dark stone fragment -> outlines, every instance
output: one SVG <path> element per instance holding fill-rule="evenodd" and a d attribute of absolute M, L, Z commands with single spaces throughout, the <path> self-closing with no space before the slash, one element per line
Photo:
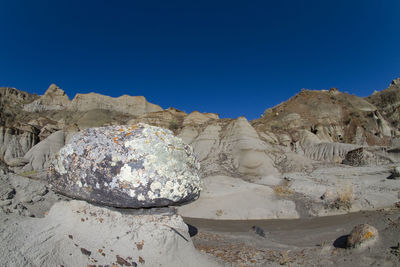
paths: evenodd
<path fill-rule="evenodd" d="M 16 192 L 15 188 L 14 188 L 9 192 L 8 193 L 6 198 L 8 199 L 11 199 L 15 196 Z"/>
<path fill-rule="evenodd" d="M 118 255 L 116 255 L 117 261 L 117 263 L 123 266 L 125 265 L 126 266 L 132 266 L 132 264 L 127 261 L 123 258 Z"/>
<path fill-rule="evenodd" d="M 266 237 L 265 233 L 263 229 L 257 226 L 252 226 L 252 230 L 258 235 L 264 238 L 266 238 Z"/>
<path fill-rule="evenodd" d="M 82 248 L 80 249 L 82 254 L 89 256 L 91 255 L 91 251 L 86 250 L 88 249 Z"/>

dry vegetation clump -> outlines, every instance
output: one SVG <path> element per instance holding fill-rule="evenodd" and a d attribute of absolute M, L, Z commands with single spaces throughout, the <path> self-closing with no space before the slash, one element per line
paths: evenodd
<path fill-rule="evenodd" d="M 177 131 L 175 130 L 179 129 L 180 126 L 178 121 L 174 119 L 172 119 L 171 121 L 170 119 L 168 126 L 169 130 L 173 131 Z"/>
<path fill-rule="evenodd" d="M 285 180 L 278 185 L 275 185 L 273 188 L 274 192 L 280 196 L 290 196 L 294 194 L 294 189 L 293 191 L 290 187 L 290 182 L 286 180 Z"/>
<path fill-rule="evenodd" d="M 347 184 L 343 186 L 342 186 L 337 189 L 337 197 L 333 204 L 334 207 L 338 209 L 350 209 L 352 205 L 353 195 L 353 185 L 351 184 Z"/>
<path fill-rule="evenodd" d="M 224 210 L 220 209 L 216 211 L 216 215 L 218 216 L 222 216 L 223 215 L 223 211 Z"/>

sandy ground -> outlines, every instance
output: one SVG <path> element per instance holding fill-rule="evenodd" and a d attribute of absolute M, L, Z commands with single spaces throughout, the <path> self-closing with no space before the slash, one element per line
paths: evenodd
<path fill-rule="evenodd" d="M 179 208 L 179 212 L 182 216 L 199 218 L 216 219 L 234 219 L 245 220 L 249 219 L 294 218 L 299 218 L 294 200 L 283 199 L 278 196 L 271 187 L 247 182 L 241 179 L 224 176 L 212 176 L 204 179 L 204 188 L 199 199 L 194 202 Z"/>
<path fill-rule="evenodd" d="M 94 205 L 84 201 L 72 200 L 49 191 L 45 183 L 12 174 L 0 176 L 0 266 L 97 266 L 214 266 L 219 265 L 203 253 L 195 249 L 189 235 L 187 226 L 176 212 L 175 208 L 140 209 L 118 209 Z"/>
<path fill-rule="evenodd" d="M 391 166 L 374 166 L 358 168 L 336 165 L 316 169 L 308 173 L 291 173 L 281 177 L 264 177 L 251 183 L 238 178 L 223 176 L 206 177 L 204 190 L 199 200 L 178 208 L 178 212 L 186 218 L 175 215 L 175 209 L 139 210 L 116 210 L 66 198 L 50 191 L 45 182 L 12 174 L 0 176 L 0 266 L 113 266 L 213 266 L 220 265 L 229 266 L 399 266 L 400 254 L 398 244 L 400 240 L 400 180 L 389 180 Z M 355 225 L 366 222 L 379 230 L 379 238 L 377 242 L 364 250 L 344 248 L 346 237 Z M 349 193 L 350 198 L 337 201 L 340 194 Z M 327 199 L 319 198 L 327 191 L 333 192 Z"/>
<path fill-rule="evenodd" d="M 360 167 L 352 167 L 344 165 L 334 165 L 322 165 L 308 173 L 300 172 L 286 174 L 280 177 L 263 177 L 251 183 L 242 179 L 225 176 L 211 176 L 204 179 L 204 188 L 199 199 L 192 203 L 179 208 L 179 213 L 185 217 L 211 219 L 235 220 L 270 219 L 291 219 L 308 217 L 338 215 L 352 212 L 372 210 L 394 207 L 400 200 L 400 180 L 389 179 L 391 170 L 395 165 Z M 321 198 L 326 192 L 330 194 L 325 198 Z"/>

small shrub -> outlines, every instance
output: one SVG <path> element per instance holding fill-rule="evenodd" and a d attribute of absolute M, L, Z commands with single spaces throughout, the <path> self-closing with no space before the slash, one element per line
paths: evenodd
<path fill-rule="evenodd" d="M 168 128 L 172 131 L 176 131 L 179 127 L 179 125 L 178 120 L 177 122 L 174 118 L 173 120 L 170 120 L 169 123 Z"/>
<path fill-rule="evenodd" d="M 290 187 L 289 181 L 284 180 L 281 184 L 273 186 L 273 188 L 274 192 L 280 196 L 289 196 L 294 194 L 294 192 Z"/>
<path fill-rule="evenodd" d="M 216 211 L 216 215 L 218 216 L 222 216 L 223 215 L 223 211 L 224 210 L 220 209 Z"/>
<path fill-rule="evenodd" d="M 350 209 L 352 205 L 353 195 L 353 186 L 350 184 L 346 184 L 346 185 L 337 189 L 337 196 L 338 196 L 334 203 L 334 206 L 338 209 Z"/>

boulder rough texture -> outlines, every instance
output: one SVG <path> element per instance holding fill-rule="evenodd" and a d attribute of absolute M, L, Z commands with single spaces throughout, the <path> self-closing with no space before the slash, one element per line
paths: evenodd
<path fill-rule="evenodd" d="M 48 169 L 48 179 L 54 190 L 71 197 L 82 199 L 92 202 L 115 207 L 126 207 L 137 208 L 163 206 L 180 204 L 198 199 L 200 192 L 201 183 L 198 173 L 200 165 L 194 155 L 193 150 L 189 145 L 184 144 L 182 140 L 174 136 L 171 131 L 141 123 L 133 126 L 116 126 L 93 128 L 87 129 L 73 136 L 70 140 L 57 154 Z"/>
<path fill-rule="evenodd" d="M 352 166 L 364 166 L 372 164 L 375 165 L 380 165 L 385 164 L 392 163 L 392 160 L 387 155 L 383 155 L 379 153 L 381 151 L 376 151 L 372 148 L 365 147 L 362 147 L 352 150 L 347 153 L 343 162 L 344 164 Z"/>
<path fill-rule="evenodd" d="M 354 227 L 348 237 L 347 242 L 347 247 L 352 248 L 359 248 L 361 247 L 370 245 L 376 241 L 378 237 L 378 232 L 376 228 L 367 224 L 361 224 Z"/>
<path fill-rule="evenodd" d="M 400 180 L 400 166 L 399 166 L 397 167 L 396 167 L 391 171 L 392 177 L 393 179 Z"/>

